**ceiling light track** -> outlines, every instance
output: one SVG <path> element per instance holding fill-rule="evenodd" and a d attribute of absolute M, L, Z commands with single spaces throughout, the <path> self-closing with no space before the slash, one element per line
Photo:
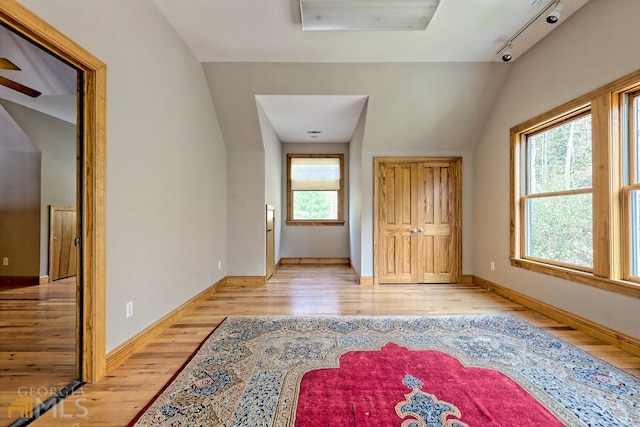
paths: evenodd
<path fill-rule="evenodd" d="M 500 55 L 502 53 L 501 59 L 505 62 L 509 61 L 513 58 L 512 49 L 515 40 L 531 26 L 535 22 L 542 16 L 546 14 L 549 10 L 553 8 L 553 11 L 547 16 L 546 21 L 551 24 L 554 24 L 558 22 L 563 5 L 563 0 L 552 0 L 536 14 L 524 25 L 517 31 L 496 51 L 496 55 Z"/>

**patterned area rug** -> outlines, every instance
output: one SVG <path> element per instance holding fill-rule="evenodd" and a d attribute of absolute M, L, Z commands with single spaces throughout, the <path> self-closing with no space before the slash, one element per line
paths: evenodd
<path fill-rule="evenodd" d="M 324 426 L 468 427 L 473 426 L 640 426 L 640 380 L 510 315 L 476 315 L 471 316 L 398 317 L 232 317 L 225 320 L 202 344 L 192 357 L 156 397 L 131 422 L 128 426 Z"/>

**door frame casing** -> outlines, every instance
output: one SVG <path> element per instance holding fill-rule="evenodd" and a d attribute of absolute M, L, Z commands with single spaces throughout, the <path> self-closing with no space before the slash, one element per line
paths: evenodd
<path fill-rule="evenodd" d="M 275 270 L 275 206 L 271 205 L 266 205 L 266 260 L 265 281 L 269 280 L 269 279 L 273 274 Z M 269 218 L 271 214 L 271 223 L 272 221 L 271 229 L 269 229 Z"/>
<path fill-rule="evenodd" d="M 379 186 L 380 170 L 380 163 L 400 163 L 439 162 L 445 162 L 450 163 L 456 167 L 455 175 L 456 185 L 455 203 L 455 208 L 456 216 L 453 220 L 455 231 L 455 240 L 456 248 L 454 261 L 457 270 L 455 275 L 459 282 L 462 276 L 462 166 L 462 158 L 458 156 L 444 157 L 430 157 L 373 157 L 373 222 L 374 226 L 373 235 L 373 282 L 374 286 L 380 285 L 381 259 L 380 252 L 382 245 L 380 227 L 380 190 Z"/>
<path fill-rule="evenodd" d="M 78 111 L 77 134 L 77 149 L 80 161 L 78 171 L 79 197 L 82 201 L 78 219 L 81 225 L 81 245 L 79 258 L 82 287 L 82 302 L 77 304 L 78 322 L 82 332 L 82 344 L 78 351 L 80 355 L 79 365 L 81 381 L 95 382 L 106 374 L 106 225 L 106 65 L 18 2 L 3 2 L 0 6 L 0 24 L 75 68 L 78 72 L 79 89 L 78 100 L 81 106 Z"/>

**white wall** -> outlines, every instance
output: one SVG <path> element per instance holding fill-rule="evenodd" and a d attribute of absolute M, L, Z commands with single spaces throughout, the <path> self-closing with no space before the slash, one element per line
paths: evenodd
<path fill-rule="evenodd" d="M 151 0 L 24 0 L 25 5 L 107 64 L 107 326 L 107 351 L 111 350 L 225 276 L 227 239 L 227 192 L 226 153 L 214 108 L 201 65 L 169 25 Z M 134 317 L 125 319 L 125 303 L 134 300 Z M 223 260 L 223 269 L 217 270 L 217 260 Z"/>
<path fill-rule="evenodd" d="M 41 174 L 41 154 L 38 148 L 29 138 L 3 106 L 0 106 L 0 258 L 8 258 L 8 265 L 0 264 L 0 276 L 39 276 L 39 257 Z"/>
<path fill-rule="evenodd" d="M 37 277 L 39 273 L 40 229 L 40 204 L 41 154 L 37 151 L 5 151 L 0 148 L 0 258 L 8 258 L 9 262 L 7 266 L 0 262 L 0 276 L 16 276 Z"/>
<path fill-rule="evenodd" d="M 229 234 L 227 250 L 228 267 L 227 276 L 265 276 L 266 270 L 266 238 L 265 215 L 265 154 L 263 150 L 238 151 L 229 150 L 227 157 L 228 179 L 228 226 Z"/>
<path fill-rule="evenodd" d="M 592 0 L 521 58 L 516 59 L 476 150 L 475 196 L 474 205 L 475 219 L 474 274 L 539 300 L 640 339 L 640 325 L 637 314 L 640 310 L 640 299 L 628 297 L 580 284 L 510 266 L 509 257 L 510 240 L 509 131 L 512 127 L 640 68 L 640 28 L 637 23 L 640 12 L 640 2 L 636 0 Z M 496 271 L 489 271 L 490 261 L 495 261 Z"/>
<path fill-rule="evenodd" d="M 274 206 L 276 208 L 274 212 L 275 222 L 275 249 L 274 260 L 277 265 L 281 257 L 281 236 L 283 223 L 282 219 L 286 213 L 281 209 L 283 192 L 281 183 L 282 175 L 282 165 L 281 161 L 282 145 L 280 140 L 277 135 L 260 102 L 257 99 L 257 105 L 263 143 L 264 147 L 265 193 L 265 204 Z M 265 270 L 266 268 L 266 253 L 265 255 Z"/>
<path fill-rule="evenodd" d="M 344 201 L 344 212 L 345 224 L 333 226 L 291 226 L 284 223 L 282 227 L 282 257 L 287 258 L 337 258 L 349 258 L 349 154 L 349 144 L 284 143 L 282 150 L 282 170 L 281 183 L 284 196 L 282 202 L 282 211 L 286 213 L 286 171 L 286 155 L 291 153 L 296 154 L 344 154 L 344 174 L 345 178 Z"/>
<path fill-rule="evenodd" d="M 364 106 L 349 145 L 349 228 L 350 258 L 352 266 L 357 275 L 361 276 L 362 266 L 362 248 L 361 244 L 362 236 L 362 225 L 361 221 L 362 203 L 362 151 L 365 134 L 364 133 L 368 104 L 368 100 Z"/>

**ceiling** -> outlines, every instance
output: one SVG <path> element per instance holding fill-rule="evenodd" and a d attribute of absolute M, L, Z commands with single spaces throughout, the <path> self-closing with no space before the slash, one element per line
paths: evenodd
<path fill-rule="evenodd" d="M 181 1 L 169 0 L 152 0 L 201 62 L 425 62 L 476 62 L 501 61 L 495 51 L 551 0 L 441 0 L 434 15 L 425 31 L 302 31 L 299 0 L 246 0 L 224 1 L 198 0 Z M 544 19 L 540 19 L 518 38 L 514 46 L 515 59 L 558 25 L 547 24 Z M 588 1 L 586 0 L 565 0 L 560 24 Z"/>
<path fill-rule="evenodd" d="M 246 0 L 224 1 L 198 0 L 179 1 L 171 0 L 152 0 L 200 62 L 337 63 L 398 62 L 460 63 L 502 62 L 497 51 L 541 10 L 549 5 L 552 0 L 441 0 L 426 30 L 422 31 L 302 31 L 299 0 Z M 76 72 L 65 64 L 36 48 L 0 26 L 0 57 L 6 57 L 21 67 L 22 71 L 0 70 L 0 75 L 41 91 L 43 95 L 35 100 L 0 86 L 0 99 L 8 99 L 70 122 L 75 122 L 75 106 Z M 345 95 L 311 96 L 270 95 L 257 98 L 281 140 L 304 142 L 337 142 L 336 135 L 348 142 L 344 129 L 354 129 L 368 95 L 364 92 L 359 99 L 350 99 L 351 105 L 345 115 Z M 521 55 L 585 4 L 589 0 L 565 0 L 560 23 L 553 25 L 546 23 L 543 16 L 528 27 L 513 43 L 514 62 Z M 309 130 L 322 130 L 311 139 Z M 311 118 L 324 118 L 321 124 Z"/>
<path fill-rule="evenodd" d="M 224 1 L 193 0 L 186 3 L 173 0 L 153 0 L 159 9 L 201 62 L 318 62 L 323 63 L 352 62 L 501 62 L 501 55 L 495 53 L 540 11 L 549 5 L 552 0 L 441 0 L 434 15 L 425 31 L 302 31 L 299 0 L 246 0 Z M 344 98 L 340 96 L 284 96 L 258 99 L 281 141 L 312 142 L 336 142 L 334 129 L 354 129 L 360 114 L 344 114 L 343 107 Z M 545 22 L 546 14 L 527 28 L 513 43 L 514 60 L 584 5 L 589 0 L 565 0 L 559 24 L 552 25 Z M 316 126 L 324 133 L 309 135 L 308 117 L 323 118 Z M 351 140 L 348 135 L 342 143 Z"/>
<path fill-rule="evenodd" d="M 28 107 L 68 122 L 75 123 L 77 114 L 76 110 L 77 72 L 73 68 L 41 49 L 23 39 L 4 27 L 0 25 L 0 57 L 6 58 L 21 69 L 15 70 L 0 69 L 1 76 L 43 93 L 35 99 L 0 85 L 0 99 L 5 99 Z"/>
<path fill-rule="evenodd" d="M 336 143 L 350 142 L 368 96 L 326 95 L 257 95 L 256 99 L 267 115 L 281 142 L 286 143 L 309 142 Z"/>

